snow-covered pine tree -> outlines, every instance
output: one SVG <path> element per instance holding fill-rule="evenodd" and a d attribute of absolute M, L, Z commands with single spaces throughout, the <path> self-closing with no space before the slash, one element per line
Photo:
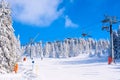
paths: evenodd
<path fill-rule="evenodd" d="M 113 41 L 114 49 L 114 53 L 115 59 L 119 58 L 118 54 L 119 56 L 119 52 L 118 49 L 120 48 L 118 46 L 119 42 L 118 44 L 119 39 L 118 41 L 118 35 L 116 31 L 113 31 Z"/>
<path fill-rule="evenodd" d="M 63 41 L 47 42 L 46 43 L 44 46 L 44 47 L 42 46 L 40 47 L 43 47 L 43 50 L 40 52 L 42 52 L 44 57 L 57 58 L 61 58 L 74 57 L 79 55 L 80 54 L 88 53 L 88 55 L 93 56 L 97 56 L 101 57 L 102 55 L 105 56 L 103 55 L 107 56 L 104 54 L 108 54 L 109 50 L 109 41 L 107 40 L 101 40 L 103 39 L 99 40 L 95 40 L 91 38 L 86 39 L 80 38 L 79 39 L 75 38 L 68 38 Z M 37 47 L 35 47 L 36 52 L 37 50 L 36 54 L 37 54 L 39 50 L 38 49 L 39 46 L 37 45 L 40 43 L 36 43 L 34 44 L 32 45 Z M 26 48 L 25 52 L 26 51 L 30 52 L 29 51 L 27 48 Z M 31 46 L 30 47 L 31 49 Z"/>
<path fill-rule="evenodd" d="M 68 57 L 69 51 L 68 40 L 66 38 L 63 42 L 63 58 L 67 58 Z"/>
<path fill-rule="evenodd" d="M 36 49 L 37 53 L 38 51 L 37 56 L 40 56 L 41 59 L 43 59 L 43 52 L 42 41 L 40 41 L 37 46 Z"/>
<path fill-rule="evenodd" d="M 44 47 L 44 54 L 43 52 L 44 57 L 51 57 L 53 55 L 50 54 L 52 46 L 51 48 L 51 42 L 46 42 L 45 46 Z"/>
<path fill-rule="evenodd" d="M 81 38 L 79 39 L 78 40 L 78 45 L 77 49 L 79 54 L 82 54 L 83 52 L 84 47 L 83 44 L 83 40 L 85 40 Z"/>
<path fill-rule="evenodd" d="M 11 13 L 10 7 L 9 7 L 7 2 L 3 0 L 0 2 L 0 70 L 2 70 L 8 73 L 12 72 L 13 70 L 14 65 L 15 65 L 18 60 L 20 56 L 20 50 L 21 52 L 20 45 L 20 41 L 16 38 L 14 34 L 14 30 L 12 26 Z"/>
<path fill-rule="evenodd" d="M 55 56 L 56 58 L 60 58 L 60 53 L 61 55 L 60 50 L 60 41 L 57 41 L 53 44 L 55 44 L 55 49 L 56 53 Z"/>
<path fill-rule="evenodd" d="M 113 34 L 113 41 L 114 49 L 114 53 L 115 59 L 120 59 L 120 27 L 119 25 L 118 31 L 114 31 Z"/>
<path fill-rule="evenodd" d="M 79 40 L 75 38 L 74 40 L 73 38 L 74 42 L 73 48 L 74 52 L 74 56 L 78 56 L 80 53 L 79 54 L 79 49 L 78 45 L 79 47 L 78 41 Z"/>
<path fill-rule="evenodd" d="M 120 24 L 117 32 L 117 37 L 118 35 L 117 39 L 117 43 L 114 42 L 117 47 L 116 46 L 117 53 L 118 54 L 114 56 L 117 56 L 118 59 L 120 59 Z"/>
<path fill-rule="evenodd" d="M 55 44 L 53 43 L 51 44 L 52 48 L 52 55 L 51 55 L 54 59 L 56 54 L 55 48 Z"/>

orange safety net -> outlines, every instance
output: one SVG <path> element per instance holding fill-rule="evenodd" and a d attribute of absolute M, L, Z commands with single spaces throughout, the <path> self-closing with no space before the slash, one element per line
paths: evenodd
<path fill-rule="evenodd" d="M 14 67 L 14 70 L 16 74 L 18 71 L 18 64 L 16 63 Z"/>

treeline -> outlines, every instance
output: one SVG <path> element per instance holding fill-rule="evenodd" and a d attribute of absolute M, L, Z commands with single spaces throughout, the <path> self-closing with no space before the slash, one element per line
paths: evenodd
<path fill-rule="evenodd" d="M 24 55 L 34 57 L 39 57 L 44 58 L 42 57 L 57 58 L 61 58 L 74 57 L 79 55 L 80 54 L 89 54 L 91 56 L 99 56 L 99 57 L 105 54 L 108 54 L 109 50 L 109 44 L 110 44 L 108 40 L 102 40 L 104 39 L 99 40 L 95 40 L 91 38 L 85 39 L 81 38 L 77 39 L 79 38 L 68 38 L 63 41 L 47 42 L 45 44 L 41 43 L 43 42 L 41 41 L 38 43 L 31 44 L 23 46 L 22 45 L 22 50 L 24 54 Z"/>
<path fill-rule="evenodd" d="M 114 55 L 115 59 L 120 59 L 120 25 L 118 29 L 118 30 L 113 32 L 113 43 Z"/>

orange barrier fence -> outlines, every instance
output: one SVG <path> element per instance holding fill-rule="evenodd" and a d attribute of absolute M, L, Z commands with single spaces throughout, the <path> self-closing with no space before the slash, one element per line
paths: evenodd
<path fill-rule="evenodd" d="M 16 63 L 14 67 L 14 72 L 17 73 L 18 71 L 18 64 Z"/>

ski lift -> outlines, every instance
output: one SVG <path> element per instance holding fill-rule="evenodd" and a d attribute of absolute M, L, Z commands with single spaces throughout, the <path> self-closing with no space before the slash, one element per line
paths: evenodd
<path fill-rule="evenodd" d="M 102 20 L 102 23 L 105 23 L 110 21 L 110 16 L 106 15 L 105 16 L 104 14 L 105 18 L 106 19 Z"/>
<path fill-rule="evenodd" d="M 107 26 L 102 26 L 102 30 L 104 30 L 109 31 L 109 27 Z"/>
<path fill-rule="evenodd" d="M 88 35 L 85 33 L 80 34 L 84 37 L 86 37 Z"/>
<path fill-rule="evenodd" d="M 30 39 L 30 41 L 27 45 L 26 48 L 33 44 L 35 40 L 39 35 L 39 32 L 35 37 Z M 33 57 L 31 52 L 31 48 L 30 50 L 30 56 L 31 60 Z"/>
<path fill-rule="evenodd" d="M 102 31 L 105 30 L 108 32 L 109 32 L 109 26 L 108 25 L 110 24 L 106 23 L 103 23 L 102 26 Z"/>
<path fill-rule="evenodd" d="M 87 33 L 82 33 L 81 35 L 84 37 L 93 37 Z"/>
<path fill-rule="evenodd" d="M 108 32 L 109 32 L 109 28 L 108 23 L 105 24 L 104 22 L 102 25 L 102 31 L 105 30 Z"/>

